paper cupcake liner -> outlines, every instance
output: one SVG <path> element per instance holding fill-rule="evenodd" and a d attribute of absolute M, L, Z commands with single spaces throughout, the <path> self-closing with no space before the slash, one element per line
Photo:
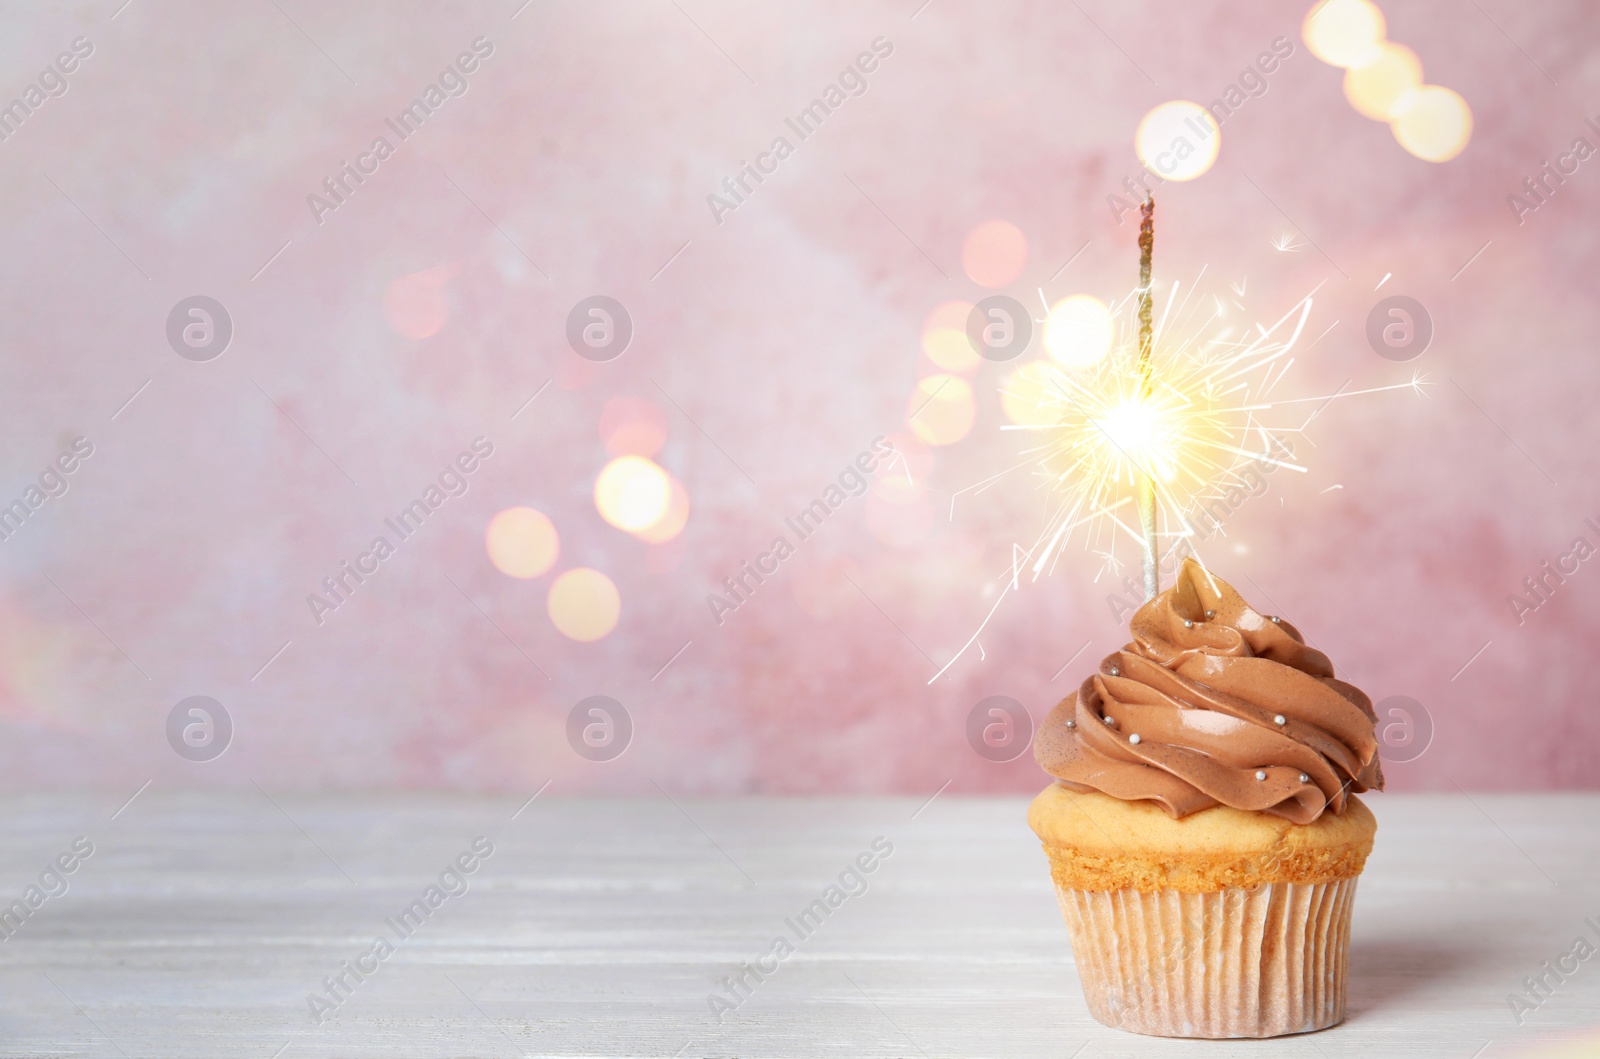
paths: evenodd
<path fill-rule="evenodd" d="M 1357 878 L 1352 877 L 1315 884 L 1280 883 L 1208 893 L 1115 891 L 1096 892 L 1057 888 L 1087 1003 L 1093 1016 L 1105 1025 L 1143 1034 L 1197 1038 L 1266 1037 L 1323 1029 L 1344 1020 L 1350 917 Z"/>

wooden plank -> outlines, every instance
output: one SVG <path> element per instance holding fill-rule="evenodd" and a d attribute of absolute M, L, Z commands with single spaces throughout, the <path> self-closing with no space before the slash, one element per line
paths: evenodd
<path fill-rule="evenodd" d="M 1600 959 L 1586 962 L 1519 1026 L 1506 999 L 1583 934 L 1600 945 L 1584 917 L 1600 918 L 1600 795 L 1370 796 L 1382 828 L 1356 903 L 1350 1020 L 1330 1032 L 1269 1042 L 1204 1043 L 1134 1037 L 1101 1027 L 1086 1014 L 1043 857 L 1024 821 L 1025 799 L 939 797 L 912 819 L 924 799 L 563 800 L 547 794 L 510 819 L 524 798 L 164 793 L 149 790 L 112 821 L 123 799 L 40 795 L 7 799 L 0 815 L 0 897 L 16 899 L 81 835 L 95 850 L 0 948 L 0 1056 L 355 1057 L 394 1056 L 1271 1056 L 1510 1056 L 1546 1036 L 1573 1039 L 1600 1021 Z M 407 938 L 388 925 L 481 836 L 494 850 Z M 382 938 L 394 948 L 319 1025 L 307 999 Z M 708 1002 L 720 980 L 763 956 L 772 969 L 719 1023 Z M 831 885 L 858 891 L 801 938 L 789 925 Z M 873 871 L 838 878 L 865 854 Z M 781 936 L 795 951 L 771 958 Z"/>

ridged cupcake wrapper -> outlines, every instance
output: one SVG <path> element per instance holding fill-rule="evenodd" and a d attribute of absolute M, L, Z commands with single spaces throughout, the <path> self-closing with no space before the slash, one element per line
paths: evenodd
<path fill-rule="evenodd" d="M 1268 1037 L 1327 1028 L 1344 1019 L 1351 910 L 1357 879 L 1353 877 L 1316 884 L 1281 883 L 1208 893 L 1057 890 L 1087 1002 L 1093 1016 L 1107 1026 L 1150 1035 L 1198 1038 Z"/>

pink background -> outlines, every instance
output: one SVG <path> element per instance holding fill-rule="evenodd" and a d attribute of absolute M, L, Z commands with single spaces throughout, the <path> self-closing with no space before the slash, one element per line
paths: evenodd
<path fill-rule="evenodd" d="M 1160 101 L 1214 98 L 1279 35 L 1297 50 L 1227 125 L 1213 171 L 1159 192 L 1158 280 L 1212 272 L 1240 283 L 1268 322 L 1318 283 L 1312 334 L 1337 323 L 1284 385 L 1305 395 L 1394 384 L 1427 371 L 1427 398 L 1397 392 L 1335 403 L 1317 418 L 1302 475 L 1274 474 L 1269 495 L 1243 506 L 1206 559 L 1260 608 L 1287 614 L 1376 700 L 1411 695 L 1433 718 L 1432 745 L 1388 772 L 1394 790 L 1595 787 L 1600 720 L 1586 677 L 1600 641 L 1600 574 L 1585 566 L 1519 628 L 1506 598 L 1600 515 L 1595 211 L 1600 201 L 1600 159 L 1591 160 L 1520 226 L 1505 198 L 1580 134 L 1600 97 L 1596 15 L 1580 2 L 1475 5 L 1390 0 L 1388 31 L 1473 106 L 1477 129 L 1465 154 L 1442 166 L 1417 160 L 1343 100 L 1339 75 L 1299 43 L 1306 3 L 854 4 L 675 3 L 235 6 L 105 1 L 2 16 L 0 99 L 10 99 L 80 34 L 95 52 L 0 151 L 4 212 L 0 497 L 15 498 L 76 434 L 92 439 L 96 454 L 0 550 L 0 783 L 7 788 L 93 786 L 441 787 L 576 792 L 1032 791 L 1044 782 L 1029 756 L 994 764 L 967 745 L 966 716 L 986 695 L 1014 696 L 1038 719 L 1122 638 L 1093 554 L 1078 551 L 1006 600 L 973 650 L 928 684 L 988 613 L 1017 543 L 1032 541 L 1043 509 L 1035 480 L 1017 475 L 951 509 L 950 495 L 1015 462 L 1020 439 L 1002 431 L 997 388 L 1011 365 L 987 365 L 973 378 L 978 423 L 960 443 L 930 451 L 906 439 L 906 396 L 931 367 L 918 348 L 922 319 L 939 303 L 986 294 L 962 273 L 961 246 L 976 224 L 1004 218 L 1027 236 L 1027 267 L 1003 294 L 1120 297 L 1135 280 L 1134 223 L 1115 223 L 1105 199 L 1135 167 L 1133 128 Z M 622 394 L 656 402 L 669 429 L 659 460 L 686 486 L 693 513 L 676 541 L 649 546 L 603 523 L 592 501 L 605 403 Z M 704 600 L 879 434 L 908 450 L 914 490 L 851 500 L 720 628 Z M 480 434 L 496 453 L 348 604 L 315 626 L 304 598 Z M 480 35 L 494 55 L 347 203 L 315 224 L 305 199 Z M 719 226 L 705 199 L 880 34 L 895 48 L 854 97 Z M 544 610 L 551 577 L 579 564 L 606 571 L 623 597 L 617 631 L 590 645 L 563 638 Z M 562 534 L 557 570 L 528 582 L 497 573 L 482 546 L 488 519 L 518 503 L 544 510 Z M 1435 320 L 1433 346 L 1411 365 L 1384 361 L 1364 341 L 1366 313 L 1389 293 L 1417 297 Z M 177 358 L 163 332 L 174 303 L 199 293 L 221 300 L 236 326 L 227 354 L 206 364 Z M 189 694 L 216 697 L 236 725 L 227 754 L 207 764 L 181 760 L 164 737 L 167 712 Z M 594 293 L 622 300 L 636 329 L 625 356 L 591 365 L 565 344 L 567 312 Z M 585 761 L 566 742 L 567 712 L 595 693 L 625 704 L 636 732 L 616 761 Z"/>

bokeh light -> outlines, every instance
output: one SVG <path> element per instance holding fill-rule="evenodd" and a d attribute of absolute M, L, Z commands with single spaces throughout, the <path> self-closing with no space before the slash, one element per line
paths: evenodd
<path fill-rule="evenodd" d="M 1357 112 L 1373 120 L 1388 121 L 1398 114 L 1402 106 L 1408 103 L 1405 97 L 1421 85 L 1423 70 L 1421 61 L 1413 51 L 1405 46 L 1386 41 L 1381 44 L 1373 61 L 1348 69 L 1343 84 L 1346 97 Z"/>
<path fill-rule="evenodd" d="M 1302 26 L 1302 37 L 1313 54 L 1324 62 L 1341 67 L 1358 67 L 1372 62 L 1377 56 L 1378 47 L 1385 40 L 1386 24 L 1381 11 L 1369 0 L 1327 0 L 1309 11 Z"/>
<path fill-rule="evenodd" d="M 1114 323 L 1110 309 L 1104 302 L 1090 295 L 1078 294 L 1059 301 L 1051 308 L 1044 335 L 1045 349 L 1054 360 L 1069 367 L 1087 367 L 1097 362 L 1109 352 L 1114 334 Z"/>
<path fill-rule="evenodd" d="M 1197 178 L 1210 169 L 1220 151 L 1220 129 L 1209 110 L 1191 101 L 1173 100 L 1151 109 L 1140 122 L 1135 135 L 1135 150 L 1145 168 L 1167 180 L 1183 182 Z"/>
<path fill-rule="evenodd" d="M 442 329 L 450 315 L 448 283 L 455 276 L 455 266 L 440 266 L 396 278 L 387 285 L 384 296 L 384 309 L 387 320 L 396 333 L 408 339 L 419 340 L 431 337 Z"/>
<path fill-rule="evenodd" d="M 964 301 L 952 301 L 941 304 L 930 312 L 924 322 L 921 337 L 921 349 L 933 363 L 945 371 L 969 373 L 981 366 L 983 359 L 974 348 L 965 329 L 974 304 Z"/>
<path fill-rule="evenodd" d="M 669 493 L 668 501 L 660 517 L 649 525 L 635 532 L 636 537 L 653 544 L 663 544 L 677 537 L 685 527 L 690 513 L 690 501 L 687 491 L 679 481 L 668 473 Z"/>
<path fill-rule="evenodd" d="M 671 482 L 667 473 L 650 459 L 640 456 L 628 455 L 612 459 L 600 472 L 594 487 L 594 498 L 599 514 L 612 526 L 634 534 L 659 522 L 667 510 L 671 496 Z"/>
<path fill-rule="evenodd" d="M 620 617 L 620 594 L 611 579 L 599 571 L 589 568 L 576 568 L 564 572 L 555 579 L 550 588 L 547 599 L 547 610 L 556 629 L 569 638 L 581 642 L 591 642 L 602 638 L 614 630 Z"/>
<path fill-rule="evenodd" d="M 976 226 L 967 237 L 962 250 L 963 268 L 970 279 L 981 286 L 992 289 L 1007 286 L 1021 274 L 1027 260 L 1027 241 L 1020 229 L 1005 220 L 991 220 Z"/>
<path fill-rule="evenodd" d="M 920 379 L 907 401 L 907 424 L 917 438 L 928 445 L 939 446 L 954 444 L 966 436 L 974 424 L 975 410 L 972 387 L 958 375 L 938 374 Z"/>
<path fill-rule="evenodd" d="M 1049 425 L 1057 418 L 1043 398 L 1046 391 L 1067 392 L 1065 372 L 1053 362 L 1040 360 L 1019 366 L 1004 381 L 1000 390 L 1001 409 L 1007 420 L 1014 424 L 1029 426 Z"/>
<path fill-rule="evenodd" d="M 634 455 L 653 458 L 664 445 L 667 438 L 666 418 L 661 408 L 650 400 L 629 396 L 616 396 L 607 401 L 602 410 L 599 421 L 599 434 L 608 454 L 613 456 Z"/>
<path fill-rule="evenodd" d="M 1463 98 L 1451 89 L 1428 84 L 1407 95 L 1402 101 L 1402 108 L 1391 123 L 1391 129 L 1402 147 L 1416 157 L 1432 162 L 1445 162 L 1459 155 L 1470 140 L 1473 124 L 1471 109 Z"/>
<path fill-rule="evenodd" d="M 542 575 L 553 566 L 559 554 L 559 536 L 551 520 L 543 513 L 530 507 L 518 506 L 500 511 L 489 523 L 485 537 L 486 549 L 491 563 L 502 573 L 515 578 L 530 579 Z"/>

